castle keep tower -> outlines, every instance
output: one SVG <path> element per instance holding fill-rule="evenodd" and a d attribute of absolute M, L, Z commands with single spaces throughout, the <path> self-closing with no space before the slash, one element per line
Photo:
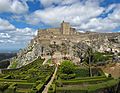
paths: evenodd
<path fill-rule="evenodd" d="M 64 22 L 64 20 L 61 24 L 61 30 L 62 34 L 67 35 L 71 34 L 70 33 L 70 24 L 68 22 Z"/>

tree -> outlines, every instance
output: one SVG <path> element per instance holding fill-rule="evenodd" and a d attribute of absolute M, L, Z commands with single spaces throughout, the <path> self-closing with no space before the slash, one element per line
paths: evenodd
<path fill-rule="evenodd" d="M 92 73 L 91 64 L 93 61 L 93 49 L 90 47 L 89 47 L 86 52 L 86 58 L 88 59 L 89 69 L 90 76 L 92 77 Z"/>
<path fill-rule="evenodd" d="M 85 55 L 85 53 L 88 47 L 88 45 L 84 44 L 86 43 L 81 42 L 77 43 L 77 44 L 73 46 L 74 51 L 77 57 L 78 56 L 80 60 L 80 63 L 82 63 Z"/>
<path fill-rule="evenodd" d="M 63 61 L 60 67 L 60 72 L 64 73 L 65 74 L 73 74 L 75 69 L 75 67 L 74 63 L 71 62 L 71 61 L 65 60 L 67 61 Z"/>
<path fill-rule="evenodd" d="M 67 47 L 67 44 L 66 43 L 62 43 L 61 46 L 61 54 L 65 55 L 65 57 L 68 52 L 67 49 L 68 51 Z"/>

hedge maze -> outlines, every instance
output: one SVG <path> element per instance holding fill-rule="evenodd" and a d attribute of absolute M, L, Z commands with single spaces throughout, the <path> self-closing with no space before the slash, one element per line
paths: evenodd
<path fill-rule="evenodd" d="M 119 93 L 120 81 L 119 79 L 113 79 L 110 74 L 107 78 L 101 69 L 96 67 L 91 67 L 92 76 L 90 76 L 89 65 L 88 67 L 82 66 L 77 66 L 73 64 L 74 63 L 68 60 L 64 60 L 58 68 L 58 71 L 56 76 L 52 84 L 49 88 L 48 93 Z M 55 68 L 55 66 L 43 65 L 42 64 L 44 60 L 39 57 L 38 59 L 37 59 L 33 62 L 20 68 L 16 69 L 7 69 L 2 70 L 2 74 L 0 74 L 0 93 L 42 93 L 43 90 L 50 80 L 54 72 Z"/>
<path fill-rule="evenodd" d="M 55 68 L 53 67 L 49 67 L 48 65 L 44 65 L 44 67 L 42 64 L 44 60 L 45 59 L 38 58 L 38 59 L 31 63 L 18 69 L 12 69 L 6 70 L 2 70 L 2 74 L 0 74 L 0 93 L 34 93 L 38 92 L 36 93 L 41 93 L 43 90 L 46 84 L 47 84 L 51 77 L 53 73 Z"/>

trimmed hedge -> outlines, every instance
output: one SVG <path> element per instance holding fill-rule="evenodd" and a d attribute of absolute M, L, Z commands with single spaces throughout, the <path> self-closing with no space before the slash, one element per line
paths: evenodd
<path fill-rule="evenodd" d="M 25 80 L 21 80 L 9 79 L 0 79 L 0 82 L 20 82 L 27 83 L 27 81 Z"/>
<path fill-rule="evenodd" d="M 56 88 L 55 84 L 52 84 L 49 88 L 48 93 L 55 93 L 56 89 Z"/>
<path fill-rule="evenodd" d="M 74 72 L 76 75 L 76 77 L 88 77 L 89 75 L 89 69 L 88 68 L 84 68 L 76 67 Z"/>
<path fill-rule="evenodd" d="M 91 77 L 87 77 L 81 78 L 70 79 L 74 81 L 75 80 L 82 80 L 93 79 L 97 79 L 104 78 L 108 78 L 105 76 L 95 76 Z"/>
<path fill-rule="evenodd" d="M 16 93 L 16 83 L 12 83 L 5 92 L 6 93 Z"/>
<path fill-rule="evenodd" d="M 44 83 L 40 83 L 37 87 L 36 85 L 37 92 L 38 91 L 41 93 L 42 93 L 43 89 L 45 88 Z"/>
<path fill-rule="evenodd" d="M 94 77 L 91 77 L 79 78 L 68 80 L 63 80 L 59 78 L 57 78 L 59 79 L 55 81 L 57 82 L 55 83 L 60 84 L 60 82 L 64 85 L 76 85 L 77 84 L 78 85 L 82 83 L 94 83 L 106 81 L 113 79 L 111 78 L 107 78 L 104 76 L 98 76 Z"/>
<path fill-rule="evenodd" d="M 7 83 L 0 83 L 0 92 L 4 93 L 3 92 L 9 87 L 9 84 Z"/>
<path fill-rule="evenodd" d="M 45 78 L 45 79 L 44 83 L 40 83 L 40 84 L 36 86 L 36 89 L 41 93 L 42 93 L 43 89 L 44 89 L 46 84 L 48 83 L 51 78 L 52 74 L 48 76 Z"/>
<path fill-rule="evenodd" d="M 107 81 L 107 78 L 102 78 L 98 79 L 92 79 L 82 80 L 78 80 L 72 81 L 74 80 L 70 81 L 71 80 L 67 81 L 63 81 L 61 82 L 65 85 L 74 85 L 78 84 L 78 85 L 82 83 L 95 83 L 100 82 Z"/>
<path fill-rule="evenodd" d="M 17 82 L 17 88 L 28 89 L 30 88 L 31 89 L 35 83 L 23 83 L 19 82 L 18 84 Z"/>
<path fill-rule="evenodd" d="M 61 74 L 59 75 L 61 79 L 67 80 L 75 78 L 76 74 Z"/>
<path fill-rule="evenodd" d="M 56 93 L 87 93 L 87 90 L 83 88 L 77 87 L 56 87 Z"/>
<path fill-rule="evenodd" d="M 110 93 L 114 93 L 115 92 L 114 89 L 112 90 L 111 89 L 115 87 L 119 82 L 119 80 L 110 80 L 102 83 L 101 83 L 89 86 L 88 89 L 88 93 L 96 93 L 98 90 L 103 89 L 110 89 L 111 91 L 114 91 Z"/>
<path fill-rule="evenodd" d="M 6 79 L 12 79 L 12 76 L 10 75 L 8 75 L 2 78 Z"/>
<path fill-rule="evenodd" d="M 102 92 L 106 89 L 111 91 L 111 93 L 115 93 L 115 89 L 114 91 L 116 85 L 119 83 L 119 80 L 110 80 L 102 83 L 89 85 L 90 86 L 82 87 L 79 86 L 77 87 L 78 86 L 74 87 L 73 86 L 67 87 L 56 87 L 56 93 L 98 93 L 99 91 L 103 91 Z M 108 91 L 107 93 L 109 93 Z"/>
<path fill-rule="evenodd" d="M 20 68 L 14 69 L 6 69 L 2 70 L 2 72 L 5 73 L 0 76 L 3 78 L 0 78 L 0 83 L 5 82 L 6 82 L 12 87 L 8 87 L 8 89 L 5 89 L 6 93 L 35 93 L 39 91 L 41 91 L 40 93 L 42 92 L 45 87 L 45 86 L 51 78 L 52 75 L 54 71 L 55 67 L 49 67 L 48 65 L 44 65 L 44 67 L 42 64 L 44 60 L 45 59 L 38 58 L 38 59 L 31 63 Z M 15 85 L 14 87 L 13 81 L 15 84 Z M 12 83 L 13 85 L 11 85 Z"/>

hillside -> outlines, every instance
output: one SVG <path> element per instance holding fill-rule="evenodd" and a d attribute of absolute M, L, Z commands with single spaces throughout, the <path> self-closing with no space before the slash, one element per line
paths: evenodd
<path fill-rule="evenodd" d="M 109 73 L 110 74 L 115 78 L 119 78 L 120 76 L 120 63 L 115 63 L 117 64 L 109 64 L 104 67 L 102 67 L 102 69 L 105 73 Z"/>

